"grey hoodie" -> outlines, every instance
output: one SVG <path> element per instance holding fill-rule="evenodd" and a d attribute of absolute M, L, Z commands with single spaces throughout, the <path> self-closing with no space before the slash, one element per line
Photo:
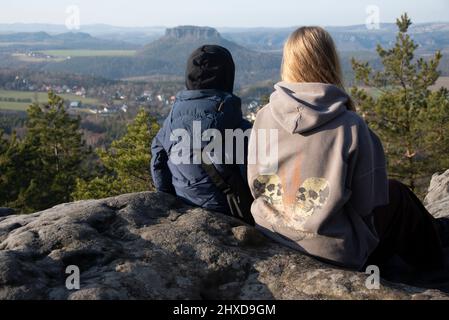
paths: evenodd
<path fill-rule="evenodd" d="M 275 91 L 271 96 L 269 104 L 259 111 L 250 137 L 248 179 L 255 201 L 252 207 L 252 211 L 257 227 L 269 236 L 284 244 L 335 264 L 358 269 L 362 267 L 379 242 L 373 225 L 372 212 L 375 207 L 388 204 L 388 184 L 384 152 L 380 140 L 368 127 L 362 118 L 354 112 L 347 110 L 348 95 L 336 86 L 319 83 L 290 83 L 280 82 L 275 87 Z M 262 160 L 257 158 L 260 151 L 269 152 L 277 149 L 277 169 L 271 171 Z M 262 144 L 258 133 L 261 128 L 268 133 L 270 128 L 277 130 L 278 140 L 272 141 L 266 138 Z"/>

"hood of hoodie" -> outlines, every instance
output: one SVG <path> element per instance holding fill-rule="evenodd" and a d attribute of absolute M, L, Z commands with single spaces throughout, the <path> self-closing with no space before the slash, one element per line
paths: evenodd
<path fill-rule="evenodd" d="M 275 91 L 270 98 L 271 111 L 274 118 L 284 129 L 291 133 L 297 133 L 302 134 L 317 128 L 329 122 L 347 110 L 347 105 L 349 98 L 345 92 L 336 86 L 322 83 L 293 83 L 281 82 L 275 85 Z"/>

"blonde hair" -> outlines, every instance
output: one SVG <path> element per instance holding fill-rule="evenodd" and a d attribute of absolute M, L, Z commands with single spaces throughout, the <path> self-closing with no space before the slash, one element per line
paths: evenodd
<path fill-rule="evenodd" d="M 283 81 L 294 83 L 303 82 L 313 82 L 331 84 L 336 86 L 345 91 L 340 61 L 334 42 L 329 33 L 322 28 L 312 26 L 310 27 L 302 27 L 293 32 L 285 44 L 284 49 L 281 76 Z M 349 99 L 347 106 L 351 110 L 355 110 L 352 99 Z"/>

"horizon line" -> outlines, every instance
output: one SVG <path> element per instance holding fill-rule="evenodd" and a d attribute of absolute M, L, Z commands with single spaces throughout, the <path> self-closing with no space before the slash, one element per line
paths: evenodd
<path fill-rule="evenodd" d="M 275 26 L 222 26 L 200 25 L 189 24 L 169 25 L 156 25 L 134 26 L 115 25 L 113 24 L 103 23 L 88 23 L 80 25 L 80 31 L 83 27 L 103 26 L 108 27 L 128 29 L 160 28 L 166 29 L 179 27 L 184 26 L 211 27 L 217 29 L 285 29 L 298 27 L 303 25 Z M 12 22 L 10 23 L 0 23 L 0 26 L 27 25 L 43 25 L 55 27 L 61 27 L 66 28 L 64 24 L 60 23 L 42 22 Z M 426 22 L 415 22 L 411 25 L 438 24 L 449 24 L 449 21 L 430 21 Z M 325 27 L 347 27 L 362 26 L 366 24 L 361 23 L 356 24 L 338 25 L 320 25 Z M 396 24 L 396 22 L 380 22 L 380 25 L 392 25 Z M 306 25 L 312 25 L 311 23 Z M 321 24 L 314 24 L 319 25 Z"/>

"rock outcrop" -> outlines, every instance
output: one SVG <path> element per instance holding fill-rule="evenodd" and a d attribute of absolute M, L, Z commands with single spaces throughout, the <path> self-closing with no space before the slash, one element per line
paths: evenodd
<path fill-rule="evenodd" d="M 425 289 L 382 281 L 379 289 L 368 289 L 366 284 L 367 275 L 330 266 L 300 253 L 290 250 L 268 240 L 255 230 L 230 217 L 187 206 L 171 195 L 148 192 L 124 195 L 109 199 L 85 201 L 61 205 L 45 211 L 29 215 L 17 215 L 0 218 L 0 299 L 448 299 L 447 295 L 440 291 L 432 289 Z M 80 269 L 80 290 L 70 290 L 66 288 L 66 268 L 73 265 Z"/>
<path fill-rule="evenodd" d="M 424 202 L 428 210 L 436 217 L 442 217 L 449 216 L 449 169 L 446 172 L 440 175 L 436 174 L 432 177 L 426 198 L 425 198 Z"/>

